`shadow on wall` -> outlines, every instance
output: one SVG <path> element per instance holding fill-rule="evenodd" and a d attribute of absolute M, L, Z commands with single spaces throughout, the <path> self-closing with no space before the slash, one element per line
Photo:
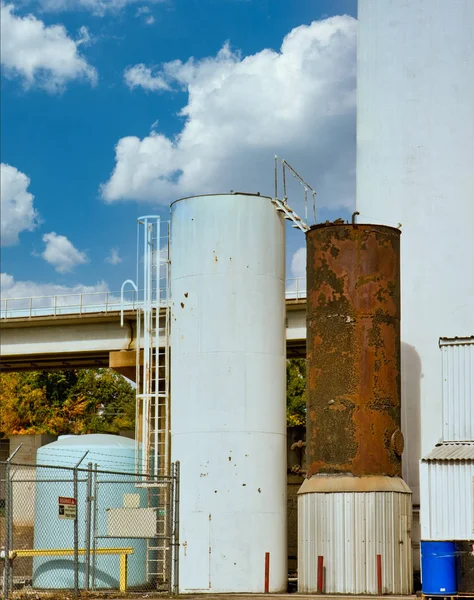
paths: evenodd
<path fill-rule="evenodd" d="M 304 480 L 305 458 L 305 447 L 298 442 L 305 442 L 306 430 L 305 426 L 293 426 L 287 428 L 287 511 L 288 543 L 288 568 L 290 577 L 296 577 L 297 573 L 297 553 L 298 549 L 297 536 L 298 523 L 297 514 L 297 493 L 301 486 Z"/>
<path fill-rule="evenodd" d="M 402 412 L 401 416 L 402 428 L 405 440 L 405 448 L 402 465 L 404 478 L 413 492 L 413 505 L 418 505 L 420 500 L 419 489 L 419 461 L 421 457 L 421 396 L 420 385 L 422 374 L 420 357 L 414 347 L 403 342 L 401 355 L 402 359 Z"/>
<path fill-rule="evenodd" d="M 401 423 L 405 441 L 405 448 L 402 460 L 403 479 L 407 482 L 413 494 L 413 519 L 412 530 L 413 564 L 415 575 L 415 590 L 417 574 L 420 570 L 420 514 L 419 510 L 420 498 L 419 471 L 419 462 L 421 458 L 421 388 L 422 368 L 421 359 L 415 348 L 407 343 L 402 342 L 401 350 L 402 370 L 402 400 Z"/>

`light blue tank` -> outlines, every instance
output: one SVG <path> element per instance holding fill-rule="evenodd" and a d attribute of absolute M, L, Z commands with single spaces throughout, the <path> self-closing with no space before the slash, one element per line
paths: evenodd
<path fill-rule="evenodd" d="M 97 464 L 100 471 L 120 471 L 131 475 L 113 475 L 99 474 L 98 479 L 112 481 L 114 483 L 100 483 L 97 488 L 97 535 L 102 536 L 107 535 L 107 509 L 124 507 L 124 494 L 138 495 L 140 508 L 147 508 L 147 490 L 137 488 L 132 480 L 135 467 L 135 442 L 125 437 L 102 434 L 92 434 L 79 436 L 61 436 L 57 441 L 39 448 L 37 452 L 37 465 L 48 465 L 62 467 L 73 467 L 88 449 L 89 453 L 79 467 L 86 470 L 89 462 Z M 37 470 L 35 505 L 34 549 L 73 549 L 74 519 L 60 519 L 58 515 L 58 497 L 73 497 L 72 473 L 61 469 L 46 468 Z M 33 563 L 33 587 L 40 589 L 70 589 L 74 587 L 74 557 L 35 557 Z M 133 547 L 135 552 L 128 557 L 128 588 L 140 587 L 146 584 L 146 539 L 97 539 L 97 548 Z M 95 583 L 97 589 L 119 589 L 119 556 L 97 555 L 95 569 Z M 77 511 L 78 518 L 79 548 L 85 548 L 87 473 L 79 472 Z M 84 556 L 79 556 L 79 588 L 84 589 Z M 92 584 L 92 559 L 91 555 L 91 580 Z M 47 483 L 40 480 L 52 480 Z"/>

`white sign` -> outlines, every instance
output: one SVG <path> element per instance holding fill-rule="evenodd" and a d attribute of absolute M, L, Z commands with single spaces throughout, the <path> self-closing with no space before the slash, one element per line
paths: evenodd
<path fill-rule="evenodd" d="M 76 499 L 72 498 L 64 497 L 58 497 L 58 517 L 61 519 L 76 519 L 77 513 Z"/>

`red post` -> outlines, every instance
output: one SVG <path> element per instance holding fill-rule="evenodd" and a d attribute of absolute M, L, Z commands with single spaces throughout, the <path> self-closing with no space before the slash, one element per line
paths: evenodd
<path fill-rule="evenodd" d="M 324 564 L 324 560 L 323 556 L 318 556 L 317 573 L 317 589 L 318 593 L 323 593 L 323 580 Z"/>
<path fill-rule="evenodd" d="M 269 593 L 269 585 L 270 565 L 270 553 L 266 551 L 265 556 L 265 574 L 264 587 L 265 593 Z"/>
<path fill-rule="evenodd" d="M 379 553 L 376 558 L 377 560 L 377 584 L 378 594 L 379 596 L 383 594 L 382 587 L 383 589 L 382 580 L 382 557 Z"/>

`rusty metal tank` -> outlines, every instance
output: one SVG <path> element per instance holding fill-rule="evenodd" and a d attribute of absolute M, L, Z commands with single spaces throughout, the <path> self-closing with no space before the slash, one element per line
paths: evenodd
<path fill-rule="evenodd" d="M 378 475 L 401 476 L 401 456 L 403 449 L 403 438 L 400 428 L 400 231 L 389 226 L 335 223 L 314 226 L 307 233 L 307 430 L 306 443 L 307 475 L 349 473 L 355 476 Z"/>

